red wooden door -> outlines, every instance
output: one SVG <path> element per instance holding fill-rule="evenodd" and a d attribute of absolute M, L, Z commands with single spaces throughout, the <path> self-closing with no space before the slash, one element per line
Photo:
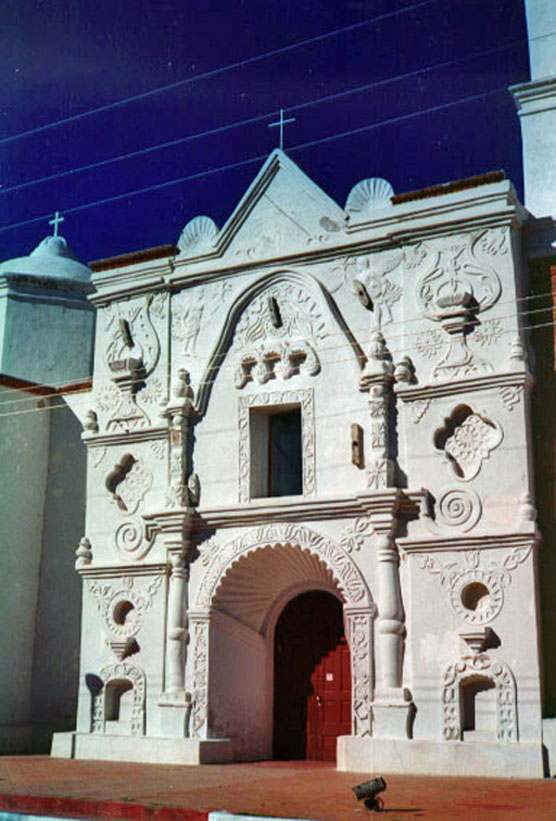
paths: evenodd
<path fill-rule="evenodd" d="M 278 622 L 275 635 L 274 752 L 275 758 L 292 759 L 335 760 L 337 735 L 350 734 L 351 716 L 351 689 L 349 649 L 344 637 L 341 603 L 332 595 L 320 592 L 312 592 L 301 595 L 288 604 Z"/>
<path fill-rule="evenodd" d="M 313 760 L 336 761 L 336 738 L 341 735 L 349 735 L 351 730 L 351 684 L 349 647 L 343 637 L 317 665 L 311 676 L 313 692 L 309 698 L 307 717 L 307 758 Z"/>

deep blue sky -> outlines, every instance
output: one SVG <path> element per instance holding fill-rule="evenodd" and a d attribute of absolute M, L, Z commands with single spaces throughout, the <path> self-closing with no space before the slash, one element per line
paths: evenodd
<path fill-rule="evenodd" d="M 286 130 L 286 150 L 295 161 L 342 206 L 352 185 L 366 176 L 383 176 L 400 192 L 503 167 L 522 194 L 520 127 L 507 86 L 529 79 L 523 0 L 433 0 L 409 11 L 125 105 L 17 139 L 5 140 L 22 132 L 325 33 L 415 5 L 416 0 L 210 0 L 161 0 L 146 2 L 95 0 L 2 0 L 0 18 L 0 228 L 60 210 L 67 217 L 61 231 L 79 257 L 85 261 L 176 241 L 183 224 L 198 213 L 207 213 L 222 225 L 260 166 L 262 161 L 71 213 L 77 206 L 267 154 L 276 146 L 277 130 L 267 128 L 280 106 L 290 110 L 309 101 L 446 62 L 498 49 L 495 53 L 293 111 L 298 120 Z M 126 160 L 6 193 L 11 186 L 261 115 L 267 119 Z M 46 220 L 0 231 L 0 260 L 29 252 L 50 230 Z M 297 150 L 296 146 L 468 97 L 487 94 L 479 99 Z"/>

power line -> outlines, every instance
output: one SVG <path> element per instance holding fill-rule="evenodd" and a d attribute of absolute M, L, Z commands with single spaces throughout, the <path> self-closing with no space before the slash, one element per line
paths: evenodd
<path fill-rule="evenodd" d="M 169 141 L 149 146 L 126 153 L 48 175 L 1 188 L 0 195 L 10 193 L 57 179 L 73 175 L 130 159 L 137 158 L 164 149 L 170 148 L 203 138 L 263 121 L 275 115 L 275 111 L 226 124 Z M 288 105 L 288 112 L 299 111 L 319 104 L 337 100 L 394 83 L 410 79 L 439 70 L 444 69 L 507 50 L 526 41 L 522 38 L 491 49 L 451 60 L 445 61 L 420 69 L 351 88 L 293 105 Z"/>
<path fill-rule="evenodd" d="M 388 323 L 388 332 L 385 331 L 386 342 L 391 352 L 398 353 L 418 350 L 418 346 L 409 347 L 405 346 L 397 351 L 391 348 L 391 340 L 396 339 L 405 339 L 411 336 L 417 336 L 423 332 L 422 328 L 415 331 L 406 330 L 398 334 L 391 334 L 390 330 L 398 326 L 405 326 L 411 323 L 422 321 L 422 317 L 411 317 L 406 319 L 396 320 Z M 514 311 L 509 314 L 498 315 L 492 318 L 494 320 L 511 319 L 515 317 L 528 316 L 554 309 L 554 304 L 540 308 L 529 308 L 522 311 Z M 554 294 L 551 290 L 540 294 L 530 294 L 523 297 L 518 297 L 507 300 L 501 300 L 496 303 L 498 307 L 522 302 L 529 300 L 549 297 L 553 298 Z M 40 395 L 43 399 L 55 397 L 65 392 L 63 385 L 57 388 L 47 383 L 33 383 L 33 387 L 44 388 L 53 392 Z M 68 377 L 65 383 L 74 386 L 91 381 L 92 376 L 82 377 Z M 0 405 L 18 403 L 28 401 L 35 401 L 35 396 L 15 399 L 0 399 Z M 368 334 L 370 329 L 368 324 L 363 327 L 349 329 L 352 334 Z M 12 388 L 1 392 L 0 397 L 10 393 L 20 394 L 26 388 Z M 339 336 L 345 339 L 345 332 L 342 330 L 327 334 L 327 338 Z M 332 350 L 337 346 L 321 346 L 321 350 Z M 228 354 L 228 350 L 224 353 L 219 355 L 219 359 L 223 360 Z M 72 390 L 67 393 L 79 393 L 81 392 Z M 510 328 L 503 332 L 511 332 Z M 144 381 L 139 378 L 138 382 Z"/>
<path fill-rule="evenodd" d="M 453 101 L 384 120 L 300 144 L 288 149 L 289 153 L 303 150 L 316 145 L 323 144 L 352 135 L 413 119 L 423 115 L 433 113 L 451 108 L 455 106 L 479 100 L 493 95 L 508 92 L 504 86 L 479 94 L 466 96 Z M 231 170 L 266 159 L 267 153 L 255 157 L 188 175 L 108 197 L 98 200 L 63 209 L 65 214 L 74 213 L 91 208 L 162 189 L 178 184 L 225 171 Z M 47 220 L 51 215 L 47 214 L 37 217 L 0 227 L 1 232 Z"/>
<path fill-rule="evenodd" d="M 440 0 L 423 0 L 404 8 L 374 16 L 358 22 L 275 49 L 198 74 L 192 77 L 136 94 L 111 103 L 100 106 L 78 114 L 69 116 L 53 122 L 0 139 L 0 144 L 4 144 L 38 133 L 88 117 L 101 113 L 169 91 L 186 86 L 201 80 L 205 80 L 241 67 L 247 66 L 275 56 L 343 34 L 363 28 L 373 23 L 380 22 L 436 3 Z"/>
<path fill-rule="evenodd" d="M 234 380 L 222 376 L 222 374 L 237 370 L 237 364 L 223 365 L 223 361 L 230 354 L 228 349 L 218 356 L 219 362 L 208 363 L 212 370 L 217 370 L 216 375 L 212 378 L 200 381 L 195 387 L 197 394 L 201 388 L 215 383 L 218 379 L 233 382 Z M 393 359 L 399 355 L 406 355 L 415 351 L 421 352 L 419 344 L 403 345 L 397 348 L 391 344 L 391 340 L 415 336 L 423 332 L 421 330 L 397 335 L 386 335 L 385 339 L 388 350 Z M 498 335 L 515 334 L 540 328 L 555 327 L 556 320 L 545 323 L 533 324 L 519 328 L 506 328 L 498 331 Z M 19 404 L 23 402 L 32 402 L 60 397 L 60 390 L 50 394 L 44 395 L 39 398 L 35 396 L 9 400 L 0 402 L 0 406 L 7 404 Z M 353 356 L 336 359 L 326 359 L 326 365 L 353 362 Z M 88 387 L 81 390 L 72 390 L 68 395 L 91 394 L 95 390 Z M 337 345 L 323 345 L 318 348 L 320 355 L 325 351 L 333 351 L 337 349 Z M 555 306 L 551 305 L 545 308 L 522 312 L 522 314 L 536 313 L 553 310 Z M 451 343 L 449 339 L 438 342 L 438 348 L 445 350 Z M 16 410 L 5 413 L 0 413 L 0 417 L 12 415 L 21 412 L 29 412 Z M 513 313 L 496 319 L 512 318 L 518 314 Z M 138 378 L 135 384 L 140 384 L 146 380 Z M 368 327 L 364 330 L 368 332 Z M 344 336 L 343 332 L 338 332 Z"/>

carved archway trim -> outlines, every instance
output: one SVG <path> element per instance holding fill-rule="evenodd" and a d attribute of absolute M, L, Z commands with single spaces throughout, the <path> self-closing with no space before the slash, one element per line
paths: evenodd
<path fill-rule="evenodd" d="M 515 678 L 509 666 L 502 661 L 494 660 L 487 653 L 470 656 L 465 656 L 447 667 L 444 674 L 442 697 L 443 711 L 443 735 L 446 740 L 462 740 L 462 725 L 461 684 L 471 678 L 483 678 L 493 682 L 496 689 L 497 725 L 497 737 L 499 741 L 514 742 L 518 741 L 517 700 Z"/>
<path fill-rule="evenodd" d="M 302 525 L 275 523 L 251 530 L 227 543 L 216 555 L 209 566 L 201 583 L 196 600 L 196 608 L 207 611 L 211 606 L 215 594 L 228 570 L 240 557 L 262 548 L 273 546 L 290 545 L 316 554 L 332 573 L 345 600 L 346 606 L 373 607 L 372 596 L 356 564 L 346 551 L 333 541 L 319 533 Z"/>
<path fill-rule="evenodd" d="M 262 276 L 246 288 L 235 300 L 229 310 L 219 339 L 213 351 L 200 384 L 196 408 L 198 415 L 203 416 L 206 412 L 213 384 L 223 362 L 234 335 L 236 325 L 242 313 L 253 300 L 268 288 L 283 283 L 289 283 L 298 286 L 314 299 L 317 303 L 334 321 L 346 338 L 353 351 L 355 361 L 361 369 L 366 361 L 364 353 L 330 296 L 321 283 L 312 275 L 307 272 L 300 273 L 290 270 L 279 270 Z"/>

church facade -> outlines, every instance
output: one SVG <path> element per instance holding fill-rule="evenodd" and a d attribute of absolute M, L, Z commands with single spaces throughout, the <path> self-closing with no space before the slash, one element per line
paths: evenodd
<path fill-rule="evenodd" d="M 223 228 L 204 215 L 190 221 L 174 246 L 92 263 L 97 328 L 91 404 L 78 406 L 87 453 L 87 515 L 75 565 L 84 585 L 77 731 L 54 735 L 53 755 L 190 764 L 289 757 L 336 758 L 339 769 L 359 771 L 543 776 L 537 573 L 538 536 L 533 496 L 528 345 L 522 307 L 527 288 L 521 233 L 527 216 L 510 183 L 497 173 L 397 196 L 384 179 L 363 180 L 352 189 L 342 209 L 279 150 L 274 151 Z"/>

